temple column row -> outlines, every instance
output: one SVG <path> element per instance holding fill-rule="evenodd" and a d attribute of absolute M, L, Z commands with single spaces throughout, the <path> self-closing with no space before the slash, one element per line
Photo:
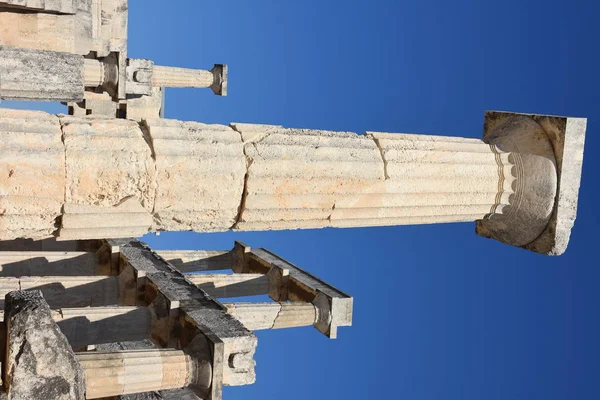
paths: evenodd
<path fill-rule="evenodd" d="M 53 200 L 63 208 L 49 213 L 55 217 L 44 219 L 43 224 L 54 223 L 54 218 L 62 215 L 58 237 L 66 239 L 135 236 L 151 231 L 179 231 L 272 230 L 333 227 L 354 227 L 482 221 L 490 235 L 509 244 L 523 246 L 537 238 L 546 227 L 554 209 L 557 187 L 556 162 L 552 146 L 540 125 L 527 116 L 514 116 L 501 123 L 486 142 L 477 139 L 405 134 L 335 132 L 249 124 L 215 125 L 159 119 L 141 121 L 61 118 L 33 115 L 44 125 L 2 109 L 0 119 L 6 139 L 0 146 L 5 177 L 0 183 L 0 203 L 14 204 L 15 214 L 30 209 L 22 218 L 41 215 L 36 203 L 43 198 L 46 206 L 49 193 L 36 190 L 43 183 L 58 188 Z M 19 218 L 6 211 L 0 218 L 0 238 L 38 237 L 39 232 L 53 232 L 55 227 L 28 225 L 28 229 L 12 232 L 19 225 Z M 15 140 L 17 135 L 52 135 L 58 149 L 64 148 L 64 156 L 34 158 L 34 152 L 44 152 L 48 145 Z M 47 171 L 66 169 L 66 176 L 42 177 L 24 185 L 38 170 L 39 162 L 51 163 Z M 19 156 L 19 163 L 11 163 L 9 155 L 22 146 L 27 146 Z M 32 201 L 21 207 L 15 205 L 26 192 L 31 192 Z M 2 220 L 9 217 L 17 224 L 3 224 Z"/>

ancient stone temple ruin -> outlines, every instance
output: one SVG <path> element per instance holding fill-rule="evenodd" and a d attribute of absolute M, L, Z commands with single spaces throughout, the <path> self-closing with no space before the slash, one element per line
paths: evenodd
<path fill-rule="evenodd" d="M 122 398 L 145 391 L 148 399 L 221 399 L 222 386 L 254 383 L 255 330 L 311 325 L 330 338 L 352 321 L 352 298 L 272 253 L 236 242 L 233 250 L 218 252 L 156 252 L 132 238 L 159 231 L 190 231 L 199 232 L 333 228 L 461 222 L 474 222 L 477 234 L 538 253 L 556 255 L 565 252 L 576 216 L 586 125 L 586 119 L 500 112 L 486 112 L 482 139 L 375 132 L 360 134 L 242 123 L 223 125 L 163 119 L 165 87 L 210 88 L 215 94 L 226 95 L 228 67 L 220 63 L 208 71 L 158 66 L 151 61 L 127 58 L 127 0 L 0 0 L 0 99 L 54 101 L 65 103 L 68 115 L 52 115 L 37 111 L 0 109 L 0 261 L 4 302 L 3 395 L 10 399 L 46 399 Z M 222 302 L 225 298 L 266 295 L 272 302 Z M 230 268 L 235 274 L 206 273 Z"/>
<path fill-rule="evenodd" d="M 10 398 L 83 399 L 109 398 L 144 392 L 159 392 L 144 398 L 188 399 L 219 399 L 223 386 L 249 385 L 255 382 L 254 357 L 258 340 L 251 331 L 312 326 L 327 337 L 336 338 L 338 327 L 352 325 L 352 298 L 266 249 L 249 247 L 239 242 L 229 251 L 154 251 L 135 239 L 59 242 L 50 240 L 2 242 L 0 249 L 0 289 L 4 304 L 2 353 L 4 386 Z M 267 302 L 220 302 L 215 299 L 240 298 L 257 295 L 269 296 Z M 62 368 L 47 370 L 48 366 L 57 364 Z"/>

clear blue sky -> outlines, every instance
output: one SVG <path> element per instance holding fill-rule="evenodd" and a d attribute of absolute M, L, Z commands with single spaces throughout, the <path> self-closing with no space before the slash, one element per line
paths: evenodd
<path fill-rule="evenodd" d="M 473 224 L 465 224 L 337 230 L 207 234 L 180 233 L 146 238 L 156 248 L 228 249 L 237 238 L 255 247 L 266 247 L 355 296 L 354 327 L 341 329 L 338 341 L 329 341 L 312 328 L 259 332 L 256 385 L 225 389 L 225 399 L 359 399 L 460 400 L 600 399 L 600 349 L 600 271 L 597 260 L 598 200 L 598 123 L 600 100 L 600 65 L 598 51 L 600 5 L 592 1 L 442 1 L 324 0 L 280 1 L 160 1 L 131 1 L 129 56 L 153 59 L 157 64 L 204 68 L 223 62 L 230 66 L 229 97 L 220 98 L 205 90 L 168 90 L 166 117 L 212 123 L 251 122 L 333 130 L 405 132 L 481 137 L 484 109 L 589 117 L 578 217 L 567 254 L 556 258 L 541 256 L 476 236 Z"/>

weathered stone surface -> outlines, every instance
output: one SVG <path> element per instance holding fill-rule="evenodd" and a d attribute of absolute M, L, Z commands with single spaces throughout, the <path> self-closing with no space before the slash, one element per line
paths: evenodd
<path fill-rule="evenodd" d="M 379 150 L 372 139 L 352 133 L 294 129 L 286 129 L 274 126 L 243 124 L 231 124 L 242 135 L 249 166 L 243 210 L 235 229 L 242 230 L 268 230 L 308 228 L 318 228 L 331 226 L 331 219 L 338 202 L 344 199 L 353 198 L 384 179 L 384 167 Z"/>
<path fill-rule="evenodd" d="M 66 153 L 66 172 L 67 180 L 66 203 L 104 207 L 109 214 L 111 209 L 134 197 L 148 212 L 152 212 L 155 193 L 155 167 L 150 148 L 138 124 L 133 121 L 109 119 L 62 117 L 61 121 Z"/>
<path fill-rule="evenodd" d="M 5 309 L 5 320 L 7 332 L 7 347 L 6 362 L 4 366 L 8 399 L 47 400 L 51 399 L 62 400 L 85 400 L 85 379 L 82 367 L 78 362 L 68 342 L 52 318 L 50 309 L 39 290 L 26 292 L 12 292 L 7 295 Z"/>
<path fill-rule="evenodd" d="M 63 211 L 62 223 L 57 239 L 64 240 L 74 239 L 78 240 L 100 238 L 122 238 L 142 236 L 148 232 L 152 224 L 152 215 L 142 207 L 137 198 L 129 197 L 113 207 L 106 207 L 89 205 L 65 204 Z"/>
<path fill-rule="evenodd" d="M 126 110 L 128 119 L 139 121 L 147 119 L 153 119 L 162 118 L 164 110 L 164 90 L 161 88 L 152 87 L 151 90 L 151 94 L 147 96 L 131 95 L 127 95 L 127 108 Z"/>
<path fill-rule="evenodd" d="M 91 276 L 87 277 L 83 276 L 71 277 L 72 276 L 56 277 L 52 277 L 33 276 L 20 278 L 6 277 L 0 278 L 0 308 L 4 302 L 4 296 L 11 291 L 20 290 L 31 290 L 35 289 L 41 291 L 49 305 L 54 308 L 69 307 L 81 307 L 119 305 L 119 296 L 118 277 L 113 277 Z"/>
<path fill-rule="evenodd" d="M 269 294 L 269 277 L 262 274 L 190 274 L 185 277 L 196 285 L 210 296 L 216 298 L 225 298 L 251 296 Z"/>
<path fill-rule="evenodd" d="M 185 272 L 208 271 L 232 269 L 233 263 L 231 251 L 197 250 L 156 250 L 155 252 L 180 271 Z"/>
<path fill-rule="evenodd" d="M 339 202 L 332 216 L 332 224 L 339 227 L 395 225 L 474 221 L 483 218 L 492 213 L 501 213 L 512 191 L 511 184 L 514 179 L 511 174 L 512 165 L 508 160 L 508 154 L 493 151 L 489 146 L 480 140 L 463 138 L 423 135 L 378 133 L 367 133 L 378 144 L 385 166 L 385 181 L 366 190 L 360 196 Z"/>
<path fill-rule="evenodd" d="M 0 98 L 8 100 L 80 101 L 83 97 L 84 91 L 83 68 L 84 59 L 80 56 L 66 53 L 7 47 L 0 46 Z"/>
<path fill-rule="evenodd" d="M 238 320 L 249 329 L 254 331 L 259 330 L 289 328 L 307 326 L 311 326 L 317 322 L 318 315 L 316 307 L 312 303 L 298 302 L 285 302 L 283 303 L 273 302 L 271 303 L 226 303 L 222 304 L 227 308 L 228 313 Z"/>
<path fill-rule="evenodd" d="M 501 230 L 490 221 L 478 221 L 476 230 L 479 235 L 492 238 L 536 252 L 551 255 L 559 255 L 565 252 L 576 217 L 587 120 L 583 118 L 575 118 L 499 112 L 492 111 L 485 113 L 484 140 L 494 143 L 507 136 L 507 143 L 503 146 L 512 146 L 522 154 L 518 157 L 520 172 L 515 186 L 525 193 L 512 203 L 515 209 L 511 214 L 527 213 L 537 217 L 544 223 L 539 226 L 514 217 L 508 222 L 500 220 Z M 550 166 L 542 167 L 538 164 L 552 162 L 555 169 L 555 183 L 548 180 Z M 529 130 L 522 129 L 523 120 L 528 121 Z M 541 159 L 535 165 L 525 157 Z M 541 204 L 546 213 L 537 211 Z M 507 228 L 512 228 L 512 232 L 501 232 Z M 513 133 L 515 125 L 520 129 Z M 538 215 L 544 214 L 544 219 Z"/>
<path fill-rule="evenodd" d="M 50 236 L 55 229 L 56 219 L 60 214 L 64 198 L 65 176 L 65 156 L 61 138 L 62 132 L 57 118 L 43 112 L 0 109 L 0 240 L 10 240 L 18 238 L 42 238 Z"/>
<path fill-rule="evenodd" d="M 67 14 L 72 14 L 76 11 L 75 0 L 0 0 L 0 6 L 14 7 L 18 9 L 28 9 L 38 11 L 46 11 Z"/>
<path fill-rule="evenodd" d="M 0 251 L 0 276 L 7 277 L 36 276 L 68 276 L 95 275 L 97 272 L 98 260 L 96 253 L 92 252 L 38 251 Z"/>
<path fill-rule="evenodd" d="M 167 120 L 146 120 L 145 124 L 152 141 L 157 166 L 157 191 L 154 212 L 154 229 L 175 231 L 188 230 L 208 232 L 228 230 L 236 221 L 241 201 L 246 169 L 246 162 L 239 133 L 226 126 Z"/>

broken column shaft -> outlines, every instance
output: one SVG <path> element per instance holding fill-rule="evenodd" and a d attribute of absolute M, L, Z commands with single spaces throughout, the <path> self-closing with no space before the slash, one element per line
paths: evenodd
<path fill-rule="evenodd" d="M 479 234 L 545 254 L 561 254 L 566 247 L 575 216 L 586 120 L 581 119 L 490 113 L 486 120 L 485 142 L 477 139 L 405 134 L 333 132 L 249 124 L 215 125 L 159 119 L 141 121 L 59 118 L 37 114 L 23 123 L 23 114 L 0 110 L 0 125 L 10 126 L 13 132 L 0 147 L 4 160 L 1 165 L 8 177 L 0 201 L 8 205 L 0 220 L 0 238 L 39 237 L 43 232 L 57 234 L 60 240 L 141 235 L 149 231 L 179 231 L 270 230 L 331 227 L 356 227 L 477 221 Z M 46 145 L 31 144 L 17 165 L 9 161 L 10 153 L 26 144 L 15 139 L 15 134 L 47 135 Z M 38 172 L 39 153 L 54 175 L 28 180 Z M 57 148 L 56 158 L 46 155 L 50 142 Z M 55 233 L 55 218 L 62 215 L 62 228 Z M 36 189 L 42 186 L 57 187 L 56 193 Z M 25 193 L 30 200 L 21 207 Z M 42 213 L 36 204 L 48 209 Z"/>
<path fill-rule="evenodd" d="M 85 372 L 86 380 L 86 398 L 91 399 L 153 391 L 183 388 L 193 384 L 196 376 L 194 359 L 180 350 L 137 350 L 106 353 L 99 352 L 77 353 L 77 359 Z"/>
<path fill-rule="evenodd" d="M 314 325 L 318 320 L 318 313 L 316 308 L 312 303 L 294 302 L 272 302 L 268 303 L 224 303 L 228 313 L 238 320 L 251 331 L 259 330 L 289 328 L 308 326 Z"/>

